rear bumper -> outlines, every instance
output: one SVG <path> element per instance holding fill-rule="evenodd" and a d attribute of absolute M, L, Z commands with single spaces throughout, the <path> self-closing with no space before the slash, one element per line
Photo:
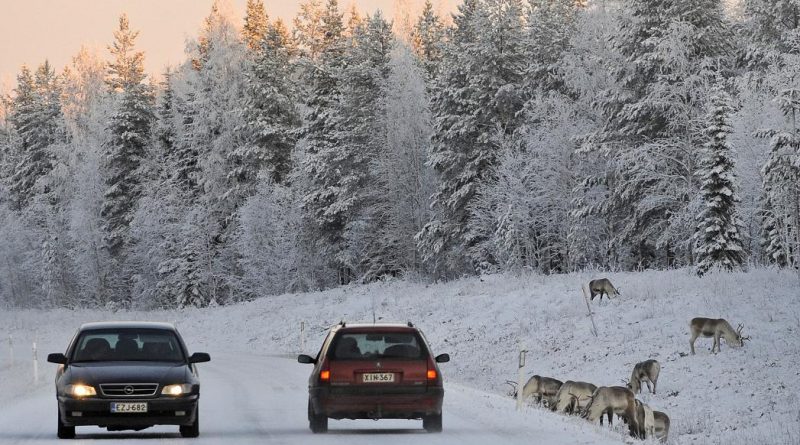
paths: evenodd
<path fill-rule="evenodd" d="M 375 389 L 333 387 L 335 388 L 320 388 L 310 389 L 309 393 L 312 408 L 317 415 L 323 415 L 335 419 L 379 419 L 383 418 L 418 419 L 428 416 L 441 414 L 443 401 L 444 391 L 442 387 L 422 388 L 394 388 L 390 391 L 383 392 Z"/>
<path fill-rule="evenodd" d="M 176 398 L 156 398 L 131 400 L 109 399 L 76 399 L 64 397 L 58 397 L 59 412 L 65 426 L 135 427 L 143 427 L 157 425 L 189 425 L 194 423 L 196 418 L 199 395 L 191 395 L 186 397 Z M 135 402 L 148 402 L 148 413 L 131 413 L 121 414 L 111 413 L 109 405 L 113 402 Z"/>

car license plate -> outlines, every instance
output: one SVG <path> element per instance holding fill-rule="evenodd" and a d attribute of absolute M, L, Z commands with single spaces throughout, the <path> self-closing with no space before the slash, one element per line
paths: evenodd
<path fill-rule="evenodd" d="M 145 402 L 139 402 L 137 403 L 111 403 L 111 413 L 144 413 L 148 412 L 148 404 Z"/>
<path fill-rule="evenodd" d="M 363 376 L 363 383 L 389 383 L 394 382 L 395 378 L 395 373 L 364 373 Z"/>

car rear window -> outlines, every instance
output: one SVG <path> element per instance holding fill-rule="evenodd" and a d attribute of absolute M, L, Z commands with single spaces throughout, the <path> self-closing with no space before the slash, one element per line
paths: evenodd
<path fill-rule="evenodd" d="M 373 333 L 339 333 L 332 343 L 329 354 L 330 360 L 394 359 L 418 360 L 425 358 L 419 337 L 416 333 L 371 332 Z"/>
<path fill-rule="evenodd" d="M 72 355 L 72 362 L 121 361 L 154 361 L 177 362 L 185 361 L 185 356 L 174 332 L 160 329 L 110 329 L 86 331 L 81 334 Z"/>

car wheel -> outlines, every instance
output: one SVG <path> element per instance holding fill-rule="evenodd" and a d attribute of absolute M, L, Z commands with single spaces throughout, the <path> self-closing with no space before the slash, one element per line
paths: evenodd
<path fill-rule="evenodd" d="M 199 436 L 199 404 L 196 408 L 197 411 L 194 423 L 184 426 L 180 426 L 179 428 L 181 436 L 185 438 L 195 438 Z"/>
<path fill-rule="evenodd" d="M 73 439 L 75 436 L 75 426 L 65 426 L 62 422 L 60 416 L 60 411 L 59 409 L 57 420 L 58 420 L 57 437 L 60 439 Z"/>
<path fill-rule="evenodd" d="M 442 432 L 442 414 L 441 413 L 437 414 L 423 417 L 423 427 L 427 432 L 432 433 L 437 433 Z"/>
<path fill-rule="evenodd" d="M 327 432 L 328 428 L 328 417 L 324 415 L 318 415 L 313 412 L 311 401 L 309 399 L 308 408 L 308 412 L 309 426 L 311 431 L 316 434 L 321 433 Z"/>

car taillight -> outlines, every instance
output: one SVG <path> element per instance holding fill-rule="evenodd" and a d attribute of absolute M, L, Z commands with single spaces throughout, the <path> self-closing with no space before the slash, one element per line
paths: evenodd
<path fill-rule="evenodd" d="M 437 378 L 437 374 L 436 370 L 432 369 L 429 369 L 427 372 L 427 379 L 430 380 L 434 380 Z"/>
<path fill-rule="evenodd" d="M 320 372 L 320 380 L 324 382 L 329 382 L 330 380 L 330 370 L 323 370 L 321 371 Z"/>

